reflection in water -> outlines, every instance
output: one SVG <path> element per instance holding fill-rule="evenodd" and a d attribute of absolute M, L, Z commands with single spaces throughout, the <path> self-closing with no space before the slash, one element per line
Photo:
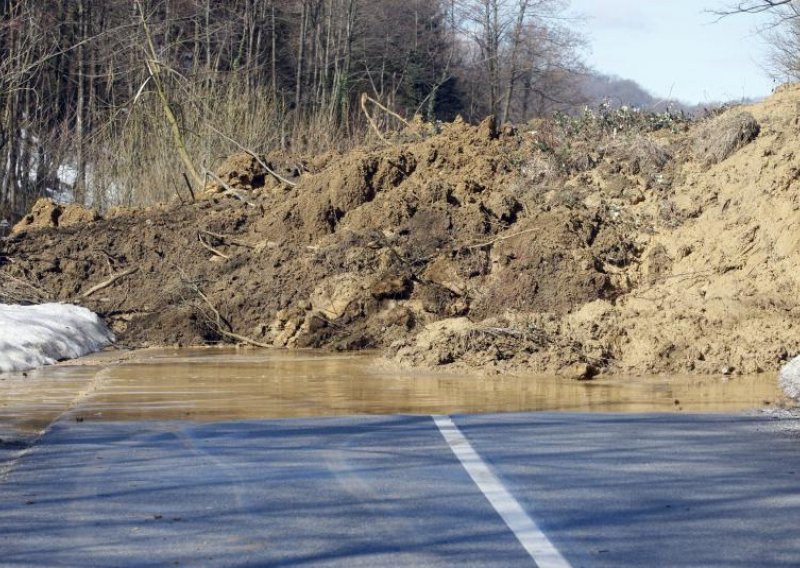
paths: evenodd
<path fill-rule="evenodd" d="M 392 413 L 438 414 L 550 410 L 567 411 L 653 412 L 674 411 L 734 411 L 754 408 L 781 398 L 775 378 L 770 375 L 731 378 L 709 377 L 603 378 L 586 383 L 555 377 L 457 375 L 390 370 L 374 365 L 374 355 L 339 355 L 298 352 L 219 349 L 188 350 L 149 350 L 131 354 L 122 362 L 113 362 L 108 354 L 79 365 L 65 365 L 38 370 L 24 377 L 20 374 L 0 375 L 0 435 L 10 429 L 30 432 L 41 429 L 66 411 L 79 420 L 147 420 L 166 419 L 217 420 Z"/>

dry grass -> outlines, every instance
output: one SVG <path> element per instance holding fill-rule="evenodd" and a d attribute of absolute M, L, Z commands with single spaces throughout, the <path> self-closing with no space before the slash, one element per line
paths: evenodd
<path fill-rule="evenodd" d="M 636 134 L 628 137 L 617 138 L 606 148 L 606 156 L 611 155 L 627 165 L 627 173 L 634 175 L 642 174 L 653 174 L 659 172 L 668 164 L 672 157 L 669 151 L 658 143 L 642 135 Z"/>
<path fill-rule="evenodd" d="M 346 131 L 334 125 L 325 114 L 308 117 L 300 116 L 272 100 L 270 89 L 249 86 L 234 79 L 226 82 L 200 80 L 175 82 L 170 88 L 179 104 L 173 103 L 172 109 L 178 118 L 185 145 L 198 171 L 214 170 L 225 157 L 240 151 L 242 147 L 262 155 L 278 150 L 301 154 L 315 154 L 333 150 L 345 150 L 363 141 L 363 131 Z M 178 156 L 160 103 L 153 94 L 144 93 L 127 108 L 117 112 L 92 138 L 89 161 L 92 165 L 93 204 L 102 210 L 115 206 L 144 206 L 174 199 L 178 196 L 185 201 L 192 200 L 183 176 L 186 169 Z M 202 188 L 193 188 L 196 194 Z"/>
<path fill-rule="evenodd" d="M 713 165 L 724 160 L 757 137 L 760 131 L 760 125 L 750 113 L 745 112 L 726 113 L 710 121 L 705 127 L 700 129 L 694 140 L 693 147 L 693 156 L 706 165 Z"/>
<path fill-rule="evenodd" d="M 138 206 L 169 200 L 180 194 L 185 199 L 190 199 L 183 177 L 184 168 L 176 152 L 163 111 L 155 97 L 143 95 L 92 138 L 94 203 L 102 208 L 113 205 Z M 233 145 L 212 132 L 211 127 L 230 134 L 242 143 L 258 149 L 268 148 L 280 142 L 280 135 L 275 108 L 265 93 L 251 91 L 242 93 L 230 83 L 223 86 L 197 84 L 186 87 L 188 96 L 181 94 L 180 99 L 187 102 L 174 106 L 173 110 L 178 117 L 187 149 L 198 170 L 212 169 L 219 158 L 234 151 Z"/>

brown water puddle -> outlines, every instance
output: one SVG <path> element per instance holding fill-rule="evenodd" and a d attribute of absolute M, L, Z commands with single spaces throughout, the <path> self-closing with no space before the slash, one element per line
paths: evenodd
<path fill-rule="evenodd" d="M 719 412 L 752 409 L 782 400 L 774 376 L 766 375 L 747 377 L 669 377 L 603 378 L 587 383 L 554 377 L 457 375 L 389 370 L 376 365 L 374 354 L 344 355 L 301 352 L 221 349 L 161 350 L 123 353 L 107 353 L 75 363 L 32 371 L 25 377 L 20 373 L 0 375 L 0 438 L 10 433 L 35 433 L 66 412 L 78 420 L 219 420 L 392 413 L 435 414 L 535 411 L 681 412 Z"/>

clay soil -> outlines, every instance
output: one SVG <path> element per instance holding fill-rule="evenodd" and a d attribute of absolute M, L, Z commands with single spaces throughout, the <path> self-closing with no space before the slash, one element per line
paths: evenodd
<path fill-rule="evenodd" d="M 382 348 L 392 363 L 424 367 L 553 372 L 584 379 L 600 372 L 749 373 L 774 370 L 800 350 L 800 269 L 800 88 L 789 86 L 763 102 L 689 124 L 638 130 L 568 133 L 549 121 L 499 128 L 491 119 L 475 127 L 461 122 L 410 130 L 383 146 L 306 160 L 285 156 L 233 156 L 219 166 L 218 179 L 192 201 L 138 210 L 114 210 L 103 216 L 41 201 L 0 248 L 0 300 L 51 299 L 80 303 L 104 316 L 125 346 L 250 342 L 267 346 L 348 350 Z"/>

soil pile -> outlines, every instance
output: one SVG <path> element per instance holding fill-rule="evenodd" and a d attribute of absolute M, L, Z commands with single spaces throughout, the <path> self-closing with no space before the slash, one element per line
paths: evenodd
<path fill-rule="evenodd" d="M 53 228 L 90 223 L 100 219 L 100 215 L 96 210 L 83 207 L 76 204 L 61 205 L 48 198 L 40 198 L 33 206 L 29 214 L 24 217 L 11 229 L 11 233 L 17 233 L 32 229 L 51 227 Z"/>
<path fill-rule="evenodd" d="M 40 297 L 77 301 L 104 316 L 122 342 L 133 345 L 242 341 L 283 347 L 384 348 L 394 361 L 411 365 L 499 369 L 522 368 L 586 379 L 602 371 L 750 372 L 775 369 L 800 350 L 797 297 L 800 285 L 800 147 L 798 143 L 800 88 L 787 86 L 765 101 L 694 124 L 624 130 L 596 121 L 572 130 L 550 121 L 500 129 L 491 118 L 476 127 L 458 121 L 438 126 L 435 134 L 408 132 L 394 144 L 311 160 L 240 155 L 229 158 L 197 203 L 113 212 L 105 219 L 68 225 L 22 227 L 2 244 L 0 281 L 23 282 Z"/>

